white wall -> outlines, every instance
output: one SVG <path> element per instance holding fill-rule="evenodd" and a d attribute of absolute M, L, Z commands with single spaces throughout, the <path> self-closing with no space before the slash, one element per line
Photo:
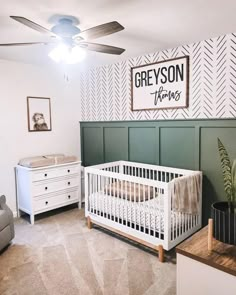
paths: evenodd
<path fill-rule="evenodd" d="M 77 76 L 76 72 L 69 76 L 69 82 L 64 81 L 63 70 L 58 67 L 49 68 L 6 61 L 0 61 L 0 124 L 1 128 L 0 135 L 0 194 L 5 194 L 7 198 L 7 202 L 13 211 L 16 211 L 15 177 L 14 172 L 14 168 L 17 164 L 20 158 L 51 153 L 62 153 L 80 155 L 79 118 L 79 110 L 80 106 L 78 96 Z M 28 132 L 27 119 L 27 108 L 26 97 L 28 96 L 51 97 L 52 127 L 52 131 L 46 132 Z"/>

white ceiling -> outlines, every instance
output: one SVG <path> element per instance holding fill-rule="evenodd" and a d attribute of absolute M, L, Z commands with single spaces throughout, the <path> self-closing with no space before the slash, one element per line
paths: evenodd
<path fill-rule="evenodd" d="M 125 48 L 127 50 L 120 56 L 113 56 L 105 54 L 91 52 L 90 51 L 84 64 L 86 67 L 111 63 L 130 57 L 187 44 L 228 33 L 236 31 L 236 0 L 136 0 L 6 0 L 0 0 L 0 43 L 39 41 L 44 41 L 49 39 L 41 34 L 9 18 L 9 15 L 16 15 L 23 16 L 50 29 L 53 25 L 50 21 L 54 15 L 72 15 L 78 18 L 80 23 L 78 27 L 82 30 L 104 23 L 115 20 L 119 22 L 125 27 L 124 31 L 102 38 L 96 40 L 96 42 L 112 45 Z M 41 64 L 48 64 L 52 63 L 47 55 L 50 50 L 49 46 L 38 45 L 40 46 L 19 47 L 5 48 L 0 46 L 0 59 L 4 59 L 28 63 Z"/>

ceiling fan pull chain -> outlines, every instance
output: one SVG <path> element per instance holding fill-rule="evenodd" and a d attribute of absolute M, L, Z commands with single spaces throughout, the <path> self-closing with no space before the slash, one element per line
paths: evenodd
<path fill-rule="evenodd" d="M 64 80 L 67 82 L 69 82 L 69 75 L 66 73 L 64 73 Z"/>

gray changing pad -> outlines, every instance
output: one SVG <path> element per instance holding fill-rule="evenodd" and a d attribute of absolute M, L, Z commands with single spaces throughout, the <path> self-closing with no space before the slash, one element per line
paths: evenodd
<path fill-rule="evenodd" d="M 39 167 L 55 165 L 59 164 L 63 164 L 77 161 L 79 159 L 75 156 L 67 156 L 63 154 L 52 154 L 50 155 L 41 156 L 31 157 L 25 158 L 20 160 L 18 164 L 29 168 L 35 168 Z"/>

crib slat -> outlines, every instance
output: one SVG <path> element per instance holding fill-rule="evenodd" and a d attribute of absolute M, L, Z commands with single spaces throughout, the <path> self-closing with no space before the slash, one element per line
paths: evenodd
<path fill-rule="evenodd" d="M 182 213 L 180 212 L 178 212 L 178 222 L 177 226 L 178 226 L 177 232 L 178 236 L 182 234 L 183 227 L 182 218 Z"/>
<path fill-rule="evenodd" d="M 155 211 L 153 211 L 151 217 L 151 229 L 153 229 L 153 234 L 155 237 L 155 231 L 156 233 L 155 226 Z M 154 186 L 150 187 L 152 188 L 153 196 L 153 201 L 152 208 L 156 209 L 155 208 L 155 203 L 156 199 L 155 188 Z"/>
<path fill-rule="evenodd" d="M 112 179 L 113 178 L 109 177 L 109 193 L 110 197 L 108 199 L 109 201 L 108 202 L 109 210 L 108 217 L 111 221 L 111 211 L 112 207 L 111 203 L 112 197 L 114 193 L 113 191 L 112 193 L 112 187 L 111 189 L 112 183 Z"/>
<path fill-rule="evenodd" d="M 157 222 L 159 226 L 159 239 L 161 236 L 161 196 L 162 198 L 161 193 L 159 189 L 158 196 L 158 212 L 159 210 L 157 217 L 158 221 Z M 165 215 L 165 210 L 164 213 Z"/>
<path fill-rule="evenodd" d="M 184 213 L 184 232 L 188 231 L 187 230 L 187 215 L 188 214 Z"/>
<path fill-rule="evenodd" d="M 138 209 L 139 215 L 138 213 L 139 217 L 139 231 L 141 231 L 141 215 L 140 200 L 140 182 L 138 185 Z"/>
<path fill-rule="evenodd" d="M 131 200 L 132 190 L 132 182 L 129 182 L 129 190 L 130 202 L 129 200 L 128 205 L 130 208 L 130 228 L 132 223 L 133 222 L 132 217 L 132 204 Z"/>
<path fill-rule="evenodd" d="M 150 214 L 151 216 L 150 207 L 150 186 L 148 186 L 148 216 L 149 222 L 148 220 L 149 226 L 149 236 L 151 233 L 151 225 Z"/>
<path fill-rule="evenodd" d="M 101 199 L 100 195 L 101 187 L 100 185 L 101 177 L 102 176 L 98 175 L 98 184 L 97 191 L 98 205 L 98 212 L 101 217 L 102 212 L 101 211 Z"/>
<path fill-rule="evenodd" d="M 117 190 L 117 197 L 118 198 L 114 199 L 115 204 L 114 208 L 115 206 L 114 211 L 115 211 L 114 214 L 115 222 L 116 220 L 116 216 L 118 219 L 119 222 L 119 214 L 117 206 L 117 201 L 118 203 L 120 195 L 119 192 L 120 192 L 119 189 L 119 180 L 116 180 Z"/>
<path fill-rule="evenodd" d="M 101 215 L 99 213 L 99 202 L 98 187 L 98 181 L 99 175 L 96 175 L 95 180 L 96 180 L 95 183 L 96 197 L 96 205 L 97 215 Z"/>
<path fill-rule="evenodd" d="M 87 206 L 88 212 L 91 212 L 91 197 L 92 199 L 91 194 L 91 174 L 87 173 L 88 185 L 87 189 L 88 191 L 88 197 L 87 195 L 88 199 L 88 203 Z"/>
<path fill-rule="evenodd" d="M 134 187 L 134 200 L 133 204 L 134 218 L 134 228 L 136 231 L 136 211 L 137 207 L 136 204 L 137 206 L 136 199 L 136 185 L 137 184 L 133 183 Z"/>
<path fill-rule="evenodd" d="M 145 205 L 143 207 L 144 212 L 143 216 L 144 214 L 144 223 L 143 228 L 144 226 L 144 233 L 147 227 L 146 217 L 147 217 Z M 143 184 L 142 187 L 143 200 L 145 200 L 145 187 Z"/>
<path fill-rule="evenodd" d="M 90 182 L 89 187 L 90 185 L 90 192 L 91 196 L 90 194 L 91 200 L 91 207 L 90 209 L 92 213 L 94 210 L 94 202 L 93 187 L 93 174 L 89 174 Z"/>
<path fill-rule="evenodd" d="M 100 176 L 96 175 L 95 176 L 95 190 L 96 194 L 95 192 L 96 204 L 96 214 L 99 215 L 98 208 L 99 210 L 98 205 L 98 177 Z"/>
<path fill-rule="evenodd" d="M 114 200 L 117 198 L 111 198 L 111 220 L 114 220 Z M 117 197 L 117 191 L 115 194 L 115 183 L 116 179 L 112 178 L 112 182 L 113 192 L 114 196 Z"/>
<path fill-rule="evenodd" d="M 175 230 L 175 240 L 178 236 L 177 229 L 177 224 L 179 221 L 179 214 L 177 211 L 176 217 Z"/>
<path fill-rule="evenodd" d="M 123 181 L 121 181 L 121 194 L 122 192 L 120 203 L 119 202 L 120 206 L 120 209 L 122 209 L 121 213 L 121 217 L 122 221 L 121 219 L 122 224 L 124 224 L 124 209 L 122 205 L 121 205 L 123 201 L 124 194 Z"/>
<path fill-rule="evenodd" d="M 92 174 L 87 175 L 89 176 L 89 191 L 90 201 L 89 212 L 91 212 L 93 207 L 93 199 L 92 184 Z"/>
<path fill-rule="evenodd" d="M 94 205 L 93 210 L 95 214 L 96 208 L 96 197 L 95 182 L 95 176 L 93 173 L 92 177 L 93 181 L 93 190 L 92 188 L 93 193 Z"/>
<path fill-rule="evenodd" d="M 104 177 L 104 196 L 103 200 L 104 212 L 104 216 L 106 219 L 107 215 L 107 208 L 108 192 L 108 181 L 107 177 Z"/>
<path fill-rule="evenodd" d="M 126 203 L 125 201 L 126 207 L 125 205 L 126 211 L 126 226 L 128 226 L 128 208 L 127 193 L 127 189 L 128 191 L 127 185 L 127 181 L 125 181 L 125 197 Z"/>
<path fill-rule="evenodd" d="M 106 208 L 107 192 L 107 177 L 103 177 L 102 192 L 103 190 L 103 217 L 106 218 L 106 214 L 107 212 Z"/>
<path fill-rule="evenodd" d="M 96 207 L 95 201 L 96 201 L 95 195 L 94 184 L 95 179 L 94 181 L 94 174 L 91 174 L 92 187 L 92 191 L 93 205 L 93 212 L 95 212 L 95 208 L 96 210 L 95 206 Z"/>

